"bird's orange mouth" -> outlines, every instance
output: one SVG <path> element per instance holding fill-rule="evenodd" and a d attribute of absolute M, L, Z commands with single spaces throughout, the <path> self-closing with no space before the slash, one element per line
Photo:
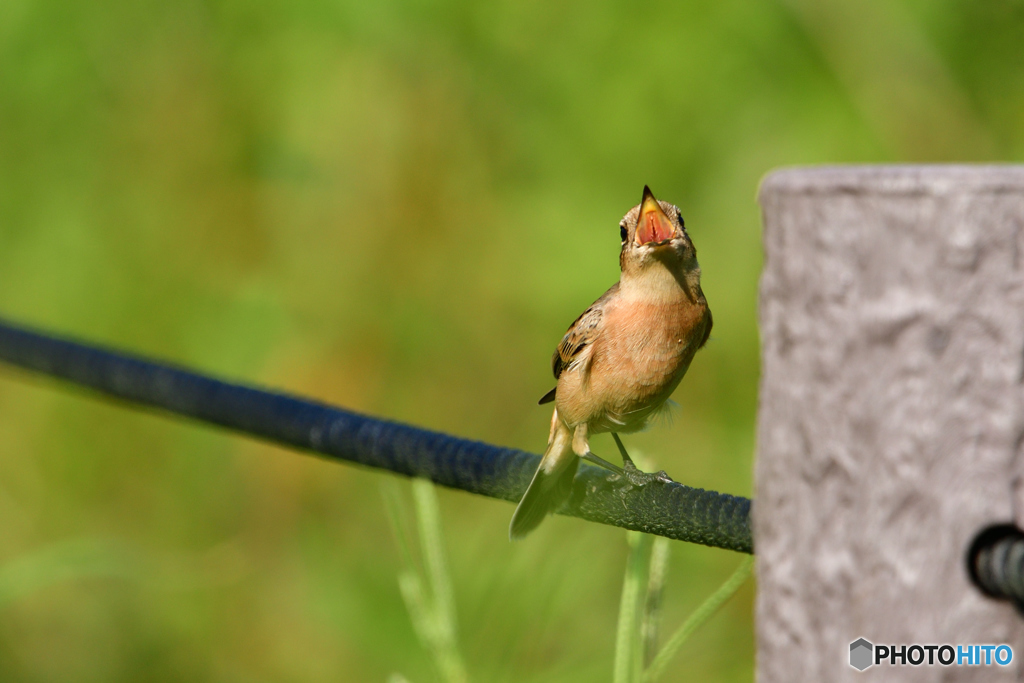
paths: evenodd
<path fill-rule="evenodd" d="M 638 245 L 648 245 L 657 246 L 669 242 L 675 235 L 675 227 L 671 220 L 662 209 L 647 186 L 645 186 L 643 198 L 640 208 L 635 236 L 635 240 Z"/>

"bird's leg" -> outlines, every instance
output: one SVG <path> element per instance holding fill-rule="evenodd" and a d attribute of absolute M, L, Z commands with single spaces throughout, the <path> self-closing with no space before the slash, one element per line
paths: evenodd
<path fill-rule="evenodd" d="M 636 466 L 627 452 L 620 438 L 617 433 L 613 432 L 611 434 L 616 444 L 622 458 L 626 470 L 637 470 Z"/>
<path fill-rule="evenodd" d="M 654 473 L 645 473 L 638 469 L 630 457 L 617 433 L 612 432 L 612 436 L 616 444 L 624 463 L 624 476 L 630 483 L 636 486 L 642 486 L 652 482 L 657 481 L 664 483 L 669 483 L 673 481 L 664 470 Z"/>
<path fill-rule="evenodd" d="M 625 471 L 621 468 L 603 459 L 589 451 L 579 457 L 598 466 L 611 471 L 619 475 L 625 476 Z"/>
<path fill-rule="evenodd" d="M 585 423 L 575 426 L 572 443 L 572 449 L 580 458 L 613 472 L 621 476 L 625 476 L 625 471 L 617 466 L 597 456 L 590 451 L 588 425 Z"/>

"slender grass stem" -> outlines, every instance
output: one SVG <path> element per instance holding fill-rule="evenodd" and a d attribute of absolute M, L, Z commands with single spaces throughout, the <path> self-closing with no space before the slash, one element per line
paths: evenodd
<path fill-rule="evenodd" d="M 662 537 L 655 537 L 651 553 L 650 566 L 641 632 L 643 652 L 643 664 L 645 668 L 650 666 L 657 652 L 659 629 L 661 613 L 670 547 L 670 541 Z"/>
<path fill-rule="evenodd" d="M 24 554 L 0 565 L 0 609 L 17 600 L 57 583 L 88 578 L 138 578 L 140 573 L 136 558 L 119 545 L 100 539 L 76 539 L 68 541 L 61 541 Z"/>
<path fill-rule="evenodd" d="M 421 564 L 417 562 L 413 550 L 407 512 L 398 484 L 393 481 L 382 487 L 386 508 L 402 558 L 403 567 L 398 576 L 399 587 L 417 637 L 433 659 L 440 678 L 445 683 L 467 683 L 468 675 L 458 647 L 457 622 L 453 591 L 445 557 L 440 515 L 434 484 L 426 480 L 418 479 L 413 482 L 414 510 L 419 539 Z"/>
<path fill-rule="evenodd" d="M 641 609 L 643 604 L 653 537 L 647 534 L 631 531 L 626 534 L 630 547 L 621 597 L 617 631 L 613 678 L 613 683 L 635 683 L 639 681 L 643 668 L 643 662 L 641 636 Z"/>
<path fill-rule="evenodd" d="M 433 619 L 435 630 L 435 658 L 445 680 L 449 683 L 466 683 L 468 677 L 457 643 L 457 623 L 452 586 L 445 558 L 439 509 L 434 484 L 424 479 L 415 479 L 412 484 L 420 536 L 422 554 L 433 598 Z"/>
<path fill-rule="evenodd" d="M 642 679 L 644 683 L 653 683 L 663 674 L 668 664 L 689 637 L 713 615 L 742 585 L 751 574 L 754 558 L 750 557 L 744 559 L 734 572 L 712 595 L 708 597 L 668 640 L 645 673 Z"/>

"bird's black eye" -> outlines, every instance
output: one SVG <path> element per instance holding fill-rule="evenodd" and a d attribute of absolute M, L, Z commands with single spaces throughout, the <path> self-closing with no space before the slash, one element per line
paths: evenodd
<path fill-rule="evenodd" d="M 625 242 L 627 238 L 628 234 L 626 226 L 620 225 L 620 237 L 622 242 Z"/>
<path fill-rule="evenodd" d="M 685 223 L 681 213 L 678 213 L 677 216 L 678 221 L 681 228 L 685 229 Z"/>

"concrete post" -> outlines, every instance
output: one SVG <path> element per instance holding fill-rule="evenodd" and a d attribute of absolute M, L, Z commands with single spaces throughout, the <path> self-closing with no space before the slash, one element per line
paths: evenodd
<path fill-rule="evenodd" d="M 1024 518 L 1024 166 L 895 166 L 791 169 L 769 174 L 761 188 L 766 259 L 760 294 L 762 357 L 754 529 L 759 582 L 757 605 L 758 679 L 761 683 L 849 681 L 1024 681 L 1024 620 L 1010 605 L 983 598 L 968 580 L 963 556 L 977 530 L 988 524 Z M 850 666 L 850 644 L 862 637 L 874 644 L 1010 644 L 1014 661 L 1008 666 L 875 665 L 861 672 Z"/>

